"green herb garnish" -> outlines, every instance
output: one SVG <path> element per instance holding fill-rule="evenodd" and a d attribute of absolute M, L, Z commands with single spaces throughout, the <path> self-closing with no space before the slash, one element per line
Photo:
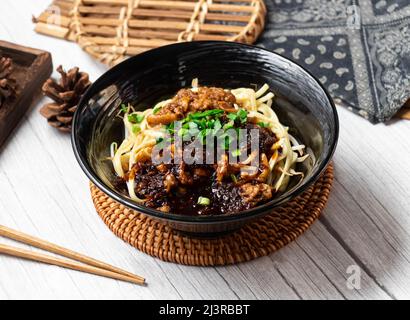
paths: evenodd
<path fill-rule="evenodd" d="M 271 125 L 269 123 L 263 122 L 259 122 L 256 124 L 263 128 L 269 127 Z"/>
<path fill-rule="evenodd" d="M 246 110 L 241 109 L 234 113 L 228 113 L 226 117 L 230 120 L 226 123 L 223 123 L 221 116 L 225 113 L 224 110 L 218 109 L 212 109 L 201 112 L 189 113 L 186 118 L 182 119 L 179 123 L 181 127 L 176 134 L 186 140 L 196 136 L 202 144 L 205 144 L 208 136 L 211 138 L 217 137 L 219 139 L 223 139 L 223 145 L 225 150 L 228 150 L 230 145 L 234 139 L 234 138 L 226 132 L 230 129 L 235 129 L 237 135 L 239 131 L 239 127 L 235 128 L 235 124 L 246 123 L 248 114 Z M 164 126 L 165 130 L 172 136 L 175 132 L 175 121 L 169 124 Z"/>
<path fill-rule="evenodd" d="M 222 128 L 222 124 L 220 120 L 218 118 L 213 124 L 213 135 L 217 135 L 221 129 Z"/>
<path fill-rule="evenodd" d="M 225 133 L 220 136 L 219 135 L 219 139 L 223 139 L 224 145 L 224 149 L 227 150 L 228 150 L 230 145 L 234 139 L 230 134 Z"/>
<path fill-rule="evenodd" d="M 237 157 L 241 155 L 241 150 L 239 149 L 237 149 L 231 152 L 231 154 L 235 157 Z"/>
<path fill-rule="evenodd" d="M 133 114 L 128 115 L 128 121 L 135 124 L 137 123 L 141 123 L 143 121 L 144 117 L 144 115 L 142 115 L 135 113 L 131 113 Z"/>
<path fill-rule="evenodd" d="M 178 135 L 178 136 L 182 137 L 186 135 L 188 135 L 186 134 L 190 131 L 186 128 L 181 128 L 180 130 L 179 128 Z"/>
<path fill-rule="evenodd" d="M 161 110 L 162 106 L 158 106 L 153 109 L 153 114 L 155 114 L 159 112 Z"/>
<path fill-rule="evenodd" d="M 223 113 L 224 113 L 224 111 L 220 109 L 210 109 L 212 110 L 208 110 L 201 112 L 196 112 L 189 115 L 188 116 L 187 118 L 192 119 L 198 119 L 211 116 L 219 115 Z"/>
<path fill-rule="evenodd" d="M 229 113 L 227 116 L 230 120 L 235 121 L 236 121 L 237 117 L 237 114 L 235 113 Z"/>
<path fill-rule="evenodd" d="M 123 103 L 122 105 L 121 103 L 120 109 L 122 113 L 127 113 L 128 111 L 128 106 Z"/>
<path fill-rule="evenodd" d="M 224 124 L 223 129 L 224 130 L 226 131 L 227 130 L 234 128 L 234 122 L 232 121 L 227 122 L 229 123 Z"/>
<path fill-rule="evenodd" d="M 172 131 L 173 133 L 174 130 L 174 126 L 175 122 L 173 122 L 169 123 L 167 126 L 166 124 L 166 128 L 168 131 Z"/>
<path fill-rule="evenodd" d="M 246 123 L 247 119 L 248 112 L 246 110 L 242 109 L 240 109 L 237 113 L 237 115 L 241 123 Z"/>
<path fill-rule="evenodd" d="M 141 128 L 138 124 L 134 124 L 132 127 L 132 132 L 135 134 L 139 133 L 141 130 Z"/>
<path fill-rule="evenodd" d="M 210 205 L 210 200 L 209 198 L 200 196 L 198 199 L 198 204 L 206 206 Z"/>
<path fill-rule="evenodd" d="M 227 116 L 231 121 L 236 122 L 242 123 L 246 123 L 247 119 L 248 112 L 247 111 L 243 109 L 239 109 L 236 113 L 229 113 Z"/>

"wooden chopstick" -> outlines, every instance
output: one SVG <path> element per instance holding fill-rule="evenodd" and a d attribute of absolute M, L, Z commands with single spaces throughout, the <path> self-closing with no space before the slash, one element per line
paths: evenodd
<path fill-rule="evenodd" d="M 27 250 L 7 245 L 0 244 L 0 253 L 8 255 L 22 258 L 26 259 L 45 263 L 58 266 L 102 276 L 133 283 L 142 285 L 145 281 L 137 279 L 134 277 L 130 277 L 110 271 L 92 266 L 84 264 L 74 261 L 50 256 L 45 254 L 34 252 Z"/>
<path fill-rule="evenodd" d="M 129 272 L 119 268 L 73 251 L 60 246 L 49 242 L 24 233 L 7 227 L 0 224 L 0 236 L 2 236 L 14 240 L 51 252 L 61 255 L 66 257 L 86 264 L 122 275 L 131 278 L 135 279 L 138 283 L 142 284 L 146 281 L 144 278 L 133 274 Z"/>

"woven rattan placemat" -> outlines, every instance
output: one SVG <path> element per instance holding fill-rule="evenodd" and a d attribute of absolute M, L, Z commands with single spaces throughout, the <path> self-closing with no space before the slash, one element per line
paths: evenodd
<path fill-rule="evenodd" d="M 34 19 L 36 25 L 35 30 L 40 33 L 77 42 L 82 48 L 94 57 L 104 63 L 111 65 L 118 63 L 126 57 L 160 46 L 176 42 L 200 40 L 223 40 L 240 42 L 252 44 L 262 32 L 265 22 L 266 8 L 263 0 L 54 0 L 44 12 Z"/>
<path fill-rule="evenodd" d="M 331 164 L 318 181 L 300 196 L 278 208 L 271 214 L 248 224 L 238 231 L 223 237 L 215 239 L 206 239 L 192 238 L 181 234 L 164 225 L 141 214 L 126 208 L 107 196 L 91 183 L 91 193 L 94 204 L 99 215 L 110 229 L 120 238 L 143 252 L 166 261 L 189 265 L 204 266 L 227 265 L 251 260 L 274 252 L 294 240 L 300 235 L 318 218 L 328 199 L 333 179 L 333 168 Z"/>

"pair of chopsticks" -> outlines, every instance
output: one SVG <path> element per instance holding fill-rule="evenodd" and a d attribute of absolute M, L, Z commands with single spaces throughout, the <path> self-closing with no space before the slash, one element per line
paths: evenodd
<path fill-rule="evenodd" d="M 64 259 L 11 246 L 3 244 L 0 244 L 0 254 L 4 254 L 58 266 L 110 278 L 142 285 L 146 282 L 144 278 L 133 274 L 129 272 L 108 264 L 54 244 L 4 226 L 0 225 L 0 236 L 1 236 L 42 249 L 74 260 Z"/>

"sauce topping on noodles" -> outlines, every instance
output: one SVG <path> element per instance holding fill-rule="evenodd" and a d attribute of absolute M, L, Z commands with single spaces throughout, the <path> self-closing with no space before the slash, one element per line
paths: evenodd
<path fill-rule="evenodd" d="M 288 128 L 281 124 L 272 108 L 274 95 L 266 84 L 256 91 L 249 88 L 227 89 L 211 87 L 198 87 L 195 80 L 191 89 L 180 89 L 172 99 L 159 102 L 154 107 L 141 112 L 135 111 L 130 105 L 123 108 L 126 137 L 119 147 L 114 142 L 111 147 L 111 158 L 114 169 L 132 200 L 165 212 L 194 215 L 208 215 L 236 213 L 267 202 L 274 197 L 276 193 L 286 190 L 290 177 L 297 175 L 303 178 L 303 173 L 295 171 L 296 162 L 304 161 L 308 156 L 304 154 L 304 147 L 288 134 Z"/>

